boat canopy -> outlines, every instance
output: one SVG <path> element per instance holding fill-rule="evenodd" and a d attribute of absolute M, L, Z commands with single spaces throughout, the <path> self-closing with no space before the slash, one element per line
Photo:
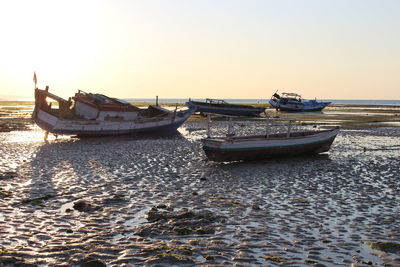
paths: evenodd
<path fill-rule="evenodd" d="M 215 104 L 228 104 L 227 102 L 221 99 L 213 99 L 207 98 L 206 101 L 206 103 Z"/>
<path fill-rule="evenodd" d="M 93 107 L 98 110 L 105 111 L 120 111 L 139 112 L 140 108 L 132 105 L 128 102 L 120 99 L 112 98 L 102 94 L 97 94 L 87 93 L 81 90 L 79 90 L 73 98 L 76 102 L 80 102 Z"/>
<path fill-rule="evenodd" d="M 286 92 L 282 93 L 282 97 L 289 98 L 297 98 L 295 97 L 301 98 L 301 95 L 300 95 L 296 93 L 284 93 Z"/>

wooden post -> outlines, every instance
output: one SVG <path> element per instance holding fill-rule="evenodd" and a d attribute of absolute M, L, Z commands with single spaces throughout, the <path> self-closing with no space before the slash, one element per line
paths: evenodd
<path fill-rule="evenodd" d="M 174 122 L 176 118 L 177 107 L 177 103 L 175 109 L 176 110 L 174 110 L 172 122 Z"/>
<path fill-rule="evenodd" d="M 44 140 L 47 144 L 48 139 L 47 141 L 48 137 L 49 132 L 47 131 L 45 131 Z"/>
<path fill-rule="evenodd" d="M 288 127 L 287 137 L 290 137 L 291 127 L 291 122 L 293 121 L 289 120 Z"/>
<path fill-rule="evenodd" d="M 234 134 L 234 130 L 232 117 L 229 117 L 228 132 L 228 136 L 233 136 Z"/>
<path fill-rule="evenodd" d="M 156 96 L 156 106 L 158 106 L 158 96 Z"/>
<path fill-rule="evenodd" d="M 211 136 L 211 115 L 209 114 L 207 114 L 207 137 L 210 138 Z"/>

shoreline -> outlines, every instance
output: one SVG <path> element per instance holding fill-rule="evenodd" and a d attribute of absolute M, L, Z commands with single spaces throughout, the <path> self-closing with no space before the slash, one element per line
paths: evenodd
<path fill-rule="evenodd" d="M 266 114 L 262 114 L 262 117 L 266 116 L 273 117 L 279 117 L 283 119 L 292 118 L 302 123 L 325 125 L 340 126 L 346 128 L 353 128 L 400 127 L 400 107 L 381 106 L 369 105 L 371 106 L 359 105 L 330 105 L 321 112 L 302 112 L 298 113 L 278 112 L 270 108 L 266 108 Z M 34 106 L 34 102 L 17 102 L 0 102 L 0 132 L 5 132 L 19 130 L 29 130 L 34 125 L 31 116 L 32 111 Z M 206 118 L 197 114 L 193 114 L 188 120 L 189 122 L 202 121 L 206 121 Z M 172 109 L 177 105 L 170 103 L 160 103 L 160 105 Z M 153 103 L 140 102 L 133 104 L 139 107 L 143 107 Z M 184 108 L 184 104 L 179 104 L 178 109 Z"/>

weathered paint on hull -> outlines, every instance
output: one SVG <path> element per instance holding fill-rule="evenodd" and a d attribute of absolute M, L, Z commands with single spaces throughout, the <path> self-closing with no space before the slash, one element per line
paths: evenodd
<path fill-rule="evenodd" d="M 269 159 L 281 157 L 288 157 L 301 155 L 306 154 L 313 154 L 325 152 L 329 150 L 332 143 L 336 136 L 318 143 L 295 145 L 297 146 L 283 147 L 271 147 L 263 149 L 233 150 L 221 150 L 203 146 L 206 155 L 210 160 L 218 162 L 236 161 L 245 160 L 250 160 Z"/>
<path fill-rule="evenodd" d="M 319 131 L 314 131 L 294 132 L 288 137 L 281 133 L 273 134 L 268 137 L 260 135 L 256 136 L 240 137 L 216 137 L 203 139 L 203 148 L 208 158 L 214 161 L 228 161 L 247 160 L 264 159 L 288 156 L 294 156 L 304 154 L 325 152 L 329 150 L 332 143 L 339 132 L 339 128 L 338 127 L 334 129 Z"/>
<path fill-rule="evenodd" d="M 74 135 L 80 137 L 103 136 L 122 135 L 151 132 L 167 132 L 176 131 L 190 116 L 194 111 L 194 109 L 185 112 L 183 116 L 179 117 L 173 122 L 161 125 L 145 126 L 138 125 L 134 128 L 122 129 L 112 129 L 92 130 L 84 129 L 83 124 L 81 130 L 75 129 L 61 128 L 57 128 L 57 123 L 62 120 L 47 113 L 45 118 L 49 121 L 52 121 L 52 124 L 43 119 L 39 118 L 39 115 L 36 115 L 34 119 L 37 125 L 42 129 L 49 132 L 54 134 L 65 135 Z M 94 125 L 99 124 L 95 121 L 88 121 Z M 77 122 L 65 120 L 73 124 L 77 124 Z M 41 113 L 39 111 L 37 114 Z"/>
<path fill-rule="evenodd" d="M 169 132 L 176 131 L 185 121 L 164 126 L 150 127 L 141 129 L 119 130 L 92 131 L 80 131 L 63 129 L 61 130 L 56 130 L 52 129 L 50 125 L 40 120 L 36 120 L 37 125 L 42 129 L 46 131 L 50 132 L 54 134 L 65 135 L 75 135 L 79 137 L 105 136 L 118 135 L 123 135 L 140 133 L 151 132 Z"/>

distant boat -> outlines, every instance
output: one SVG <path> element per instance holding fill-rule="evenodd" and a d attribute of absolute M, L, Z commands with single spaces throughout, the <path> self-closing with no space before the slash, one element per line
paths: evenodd
<path fill-rule="evenodd" d="M 196 108 L 196 111 L 202 113 L 212 113 L 225 115 L 248 116 L 254 117 L 265 111 L 265 107 L 257 107 L 250 105 L 232 104 L 228 103 L 224 100 L 218 99 L 211 99 L 207 98 L 205 102 L 189 100 L 186 104 L 189 108 Z"/>
<path fill-rule="evenodd" d="M 226 136 L 216 137 L 211 137 L 209 129 L 208 137 L 202 140 L 203 148 L 208 159 L 212 161 L 220 162 L 239 161 L 265 159 L 272 159 L 280 157 L 284 157 L 295 156 L 305 154 L 315 154 L 325 152 L 329 150 L 332 143 L 339 132 L 339 128 L 327 130 L 290 132 L 290 123 L 287 133 L 278 133 L 261 135 L 237 136 L 230 130 Z M 230 126 L 231 130 L 234 127 Z"/>
<path fill-rule="evenodd" d="M 179 127 L 196 111 L 193 107 L 182 111 L 171 111 L 156 105 L 152 105 L 144 109 L 134 106 L 123 100 L 108 97 L 104 95 L 88 93 L 79 90 L 72 99 L 66 100 L 53 94 L 48 91 L 48 86 L 45 90 L 35 88 L 35 106 L 33 114 L 33 118 L 37 125 L 44 130 L 53 134 L 85 136 L 100 136 L 128 134 L 146 132 L 158 132 L 171 131 L 175 130 Z M 59 103 L 57 109 L 51 106 L 56 103 L 46 102 L 48 98 Z"/>
<path fill-rule="evenodd" d="M 269 102 L 273 108 L 277 109 L 275 110 L 294 112 L 320 111 L 332 102 L 322 102 L 315 100 L 303 100 L 300 94 L 294 93 L 283 93 L 280 96 L 277 92 L 272 97 Z"/>

